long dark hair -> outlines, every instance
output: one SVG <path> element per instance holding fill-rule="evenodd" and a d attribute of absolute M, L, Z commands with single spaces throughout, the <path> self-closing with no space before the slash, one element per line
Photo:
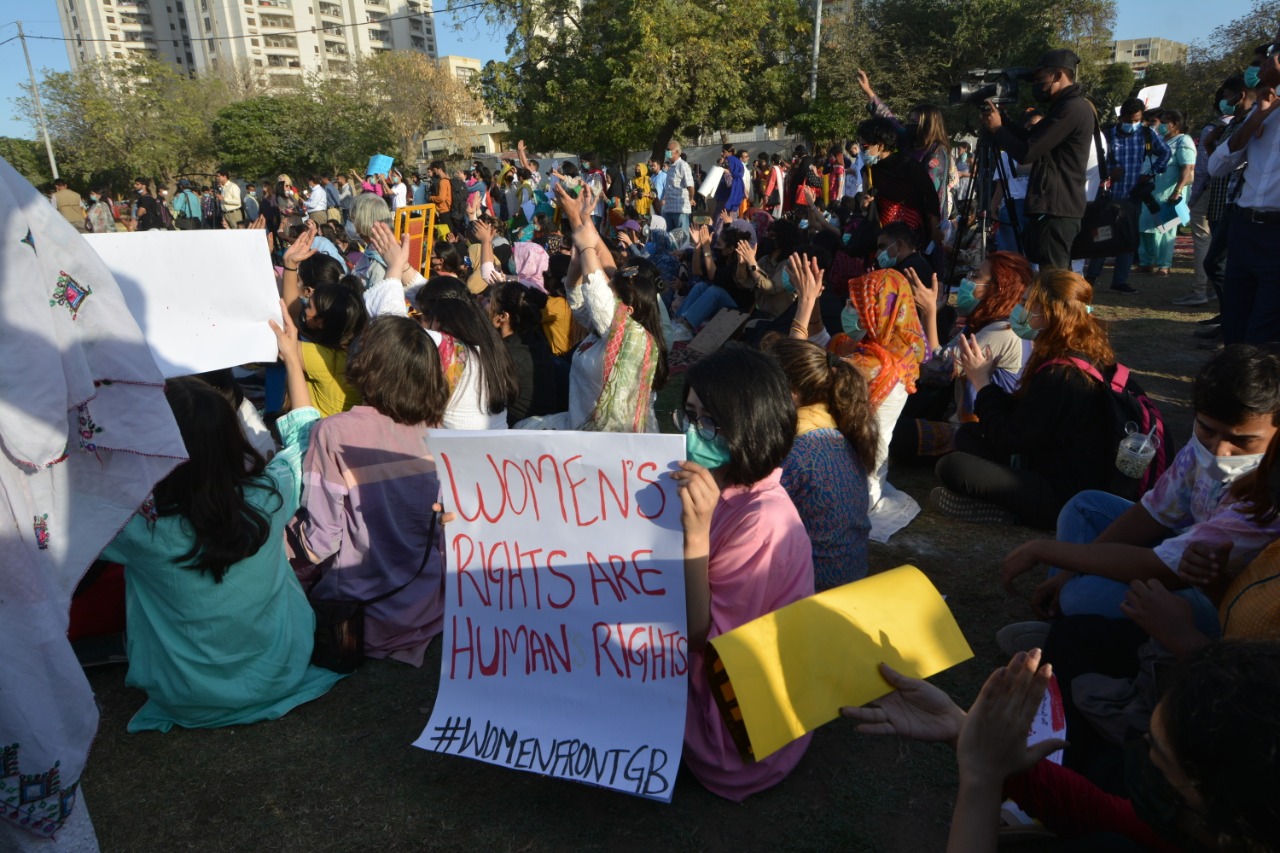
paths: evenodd
<path fill-rule="evenodd" d="M 482 308 L 460 280 L 446 276 L 433 276 L 419 291 L 416 299 L 419 310 L 440 331 L 450 335 L 463 343 L 478 356 L 490 414 L 499 414 L 516 398 L 519 389 L 515 369 L 496 330 Z"/>
<path fill-rule="evenodd" d="M 507 314 L 513 333 L 522 337 L 526 332 L 541 328 L 541 313 L 547 302 L 546 294 L 517 282 L 507 281 L 492 288 L 489 295 L 492 314 Z"/>
<path fill-rule="evenodd" d="M 646 259 L 639 259 L 634 263 L 621 268 L 613 275 L 612 286 L 619 300 L 632 309 L 632 318 L 641 325 L 654 341 L 657 359 L 652 387 L 655 392 L 665 386 L 669 375 L 666 351 L 667 345 L 663 334 L 661 310 L 658 305 L 658 301 L 663 279 L 656 265 Z"/>
<path fill-rule="evenodd" d="M 776 337 L 765 349 L 780 365 L 799 406 L 824 404 L 851 448 L 867 472 L 873 471 L 877 445 L 878 423 L 871 406 L 868 385 L 860 370 L 851 363 L 828 353 L 810 341 Z"/>
<path fill-rule="evenodd" d="M 368 321 L 368 313 L 363 299 L 355 294 L 348 288 L 339 284 L 328 284 L 317 287 L 312 293 L 311 302 L 321 323 L 319 328 L 307 328 L 305 332 L 307 339 L 314 343 L 334 349 L 347 350 L 353 340 L 360 335 Z"/>
<path fill-rule="evenodd" d="M 229 567 L 259 552 L 271 533 L 271 515 L 249 502 L 244 491 L 252 484 L 269 490 L 280 500 L 280 495 L 263 476 L 266 460 L 247 442 L 235 412 L 226 398 L 210 384 L 193 377 L 179 377 L 166 382 L 166 395 L 190 458 L 175 469 L 153 491 L 158 516 L 180 516 L 193 537 L 192 547 L 177 560 L 180 567 L 211 573 L 216 584 L 221 582 Z"/>

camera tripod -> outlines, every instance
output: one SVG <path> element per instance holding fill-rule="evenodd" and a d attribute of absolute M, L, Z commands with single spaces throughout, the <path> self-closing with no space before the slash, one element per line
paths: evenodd
<path fill-rule="evenodd" d="M 993 193 L 993 185 L 998 179 L 1003 185 L 1002 204 L 1008 213 L 1008 224 L 1012 231 L 1017 251 L 1025 255 L 1024 243 L 1016 207 L 1012 202 L 1009 192 L 1012 175 L 1000 151 L 994 144 L 989 132 L 984 130 L 979 132 L 971 170 L 970 182 L 964 196 L 959 203 L 961 210 L 954 247 L 946 279 L 948 285 L 954 278 L 958 258 L 972 218 L 981 236 L 980 249 L 980 259 L 985 260 L 987 253 L 987 227 Z"/>

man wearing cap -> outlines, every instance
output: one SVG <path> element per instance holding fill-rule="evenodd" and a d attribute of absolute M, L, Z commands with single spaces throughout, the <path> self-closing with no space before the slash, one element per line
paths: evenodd
<path fill-rule="evenodd" d="M 1047 105 L 1046 118 L 1029 129 L 1003 121 L 1000 113 L 990 101 L 980 116 L 984 129 L 991 133 L 994 143 L 1017 161 L 1032 166 L 1024 210 L 1027 220 L 1026 247 L 1028 259 L 1043 266 L 1071 269 L 1071 246 L 1079 232 L 1086 202 L 1084 189 L 1085 175 L 1097 120 L 1094 108 L 1083 96 L 1075 80 L 1080 58 L 1070 49 L 1056 49 L 1043 55 L 1034 71 L 1023 77 L 1034 85 L 1032 91 L 1036 101 Z"/>
<path fill-rule="evenodd" d="M 178 192 L 173 201 L 173 209 L 176 228 L 180 230 L 195 230 L 201 228 L 202 216 L 202 208 L 200 198 L 192 191 L 190 180 L 183 178 L 178 181 Z"/>
<path fill-rule="evenodd" d="M 1255 105 L 1231 137 L 1215 149 L 1209 159 L 1210 177 L 1229 176 L 1242 162 L 1246 165 L 1237 187 L 1236 206 L 1230 217 L 1227 238 L 1227 261 L 1224 275 L 1221 328 L 1225 344 L 1241 343 L 1262 344 L 1280 341 L 1280 256 L 1274 249 L 1280 238 L 1280 133 L 1280 119 L 1275 118 L 1280 99 L 1274 89 L 1280 85 L 1280 42 L 1258 49 L 1264 56 L 1258 69 Z"/>

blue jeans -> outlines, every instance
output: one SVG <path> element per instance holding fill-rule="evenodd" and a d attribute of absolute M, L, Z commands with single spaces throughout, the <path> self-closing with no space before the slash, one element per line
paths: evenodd
<path fill-rule="evenodd" d="M 1023 245 L 1022 250 L 1026 249 L 1026 233 L 1025 226 L 1024 199 L 1006 198 L 1002 203 L 998 221 L 1001 225 L 996 231 L 996 239 L 997 249 L 1004 252 L 1019 253 L 1018 242 L 1015 238 L 1012 225 L 1010 221 L 1010 211 L 1012 207 L 1017 223 L 1018 231 L 1021 236 Z"/>
<path fill-rule="evenodd" d="M 1251 222 L 1245 212 L 1238 208 L 1232 215 L 1229 227 L 1227 259 L 1224 281 L 1222 311 L 1223 319 L 1222 328 L 1225 344 L 1244 343 L 1260 344 L 1280 341 L 1280 253 L 1275 252 L 1275 244 L 1280 241 L 1280 224 L 1263 224 Z"/>
<path fill-rule="evenodd" d="M 727 307 L 736 308 L 737 304 L 733 298 L 725 289 L 713 285 L 705 281 L 700 281 L 694 285 L 686 296 L 677 314 L 691 329 L 696 330 L 722 309 Z"/>
<path fill-rule="evenodd" d="M 667 224 L 669 231 L 677 229 L 683 229 L 688 230 L 690 225 L 690 214 L 686 213 L 667 213 L 663 212 L 663 217 Z"/>
<path fill-rule="evenodd" d="M 1132 502 L 1102 491 L 1083 491 L 1069 501 L 1058 516 L 1057 541 L 1084 544 L 1090 544 L 1114 521 L 1132 506 Z M 1059 593 L 1059 611 L 1066 616 L 1092 614 L 1111 619 L 1125 619 L 1119 605 L 1125 600 L 1129 584 L 1093 575 L 1081 574 L 1066 583 Z M 1198 589 L 1185 589 L 1175 593 L 1191 602 L 1197 628 L 1208 636 L 1216 637 L 1221 633 L 1217 609 Z M 1060 569 L 1050 568 L 1049 576 L 1057 574 Z"/>
<path fill-rule="evenodd" d="M 1120 287 L 1126 284 L 1129 279 L 1134 259 L 1134 252 L 1116 255 L 1114 261 L 1114 271 L 1110 287 Z M 1090 260 L 1088 264 L 1086 277 L 1095 281 L 1101 275 L 1106 258 L 1095 258 Z"/>

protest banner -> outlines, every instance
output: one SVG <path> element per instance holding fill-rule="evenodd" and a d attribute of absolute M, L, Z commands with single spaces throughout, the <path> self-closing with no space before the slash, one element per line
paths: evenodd
<path fill-rule="evenodd" d="M 683 436 L 522 431 L 474 432 L 432 431 L 428 439 L 442 482 L 444 507 L 458 516 L 445 527 L 445 613 L 440 687 L 430 720 L 414 746 L 669 802 L 680 760 L 686 704 L 688 668 L 681 503 L 671 471 L 684 454 Z"/>
<path fill-rule="evenodd" d="M 366 176 L 379 175 L 387 176 L 394 165 L 394 160 L 391 156 L 380 154 L 371 155 L 365 174 Z"/>
<path fill-rule="evenodd" d="M 267 320 L 281 321 L 279 298 L 267 243 L 262 230 L 224 230 L 160 231 L 90 234 L 84 238 L 111 272 L 164 377 L 170 378 L 260 361 L 275 363 L 278 345 Z"/>

